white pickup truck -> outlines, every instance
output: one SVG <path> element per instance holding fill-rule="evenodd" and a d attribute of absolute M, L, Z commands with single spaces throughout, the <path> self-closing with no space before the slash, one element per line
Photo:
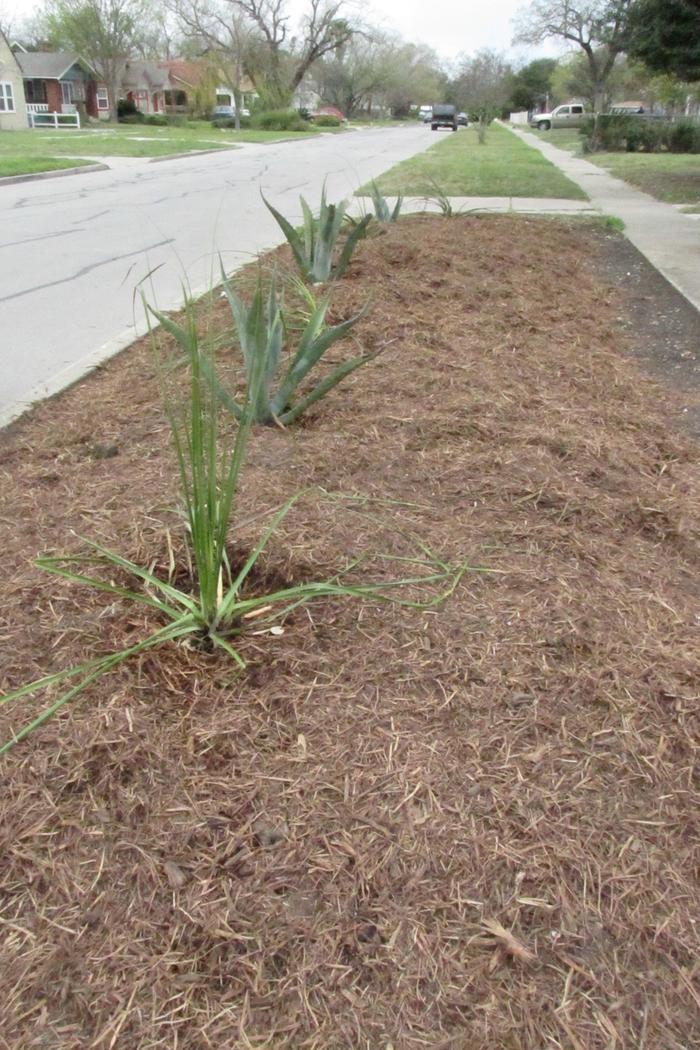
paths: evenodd
<path fill-rule="evenodd" d="M 529 121 L 530 126 L 542 130 L 548 130 L 554 128 L 560 128 L 579 127 L 590 114 L 585 111 L 585 107 L 579 103 L 568 103 L 557 107 L 550 113 L 544 113 L 534 114 Z"/>

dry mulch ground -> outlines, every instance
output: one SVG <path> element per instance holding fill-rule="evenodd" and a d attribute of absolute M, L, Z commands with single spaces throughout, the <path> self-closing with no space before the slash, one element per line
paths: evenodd
<path fill-rule="evenodd" d="M 340 503 L 303 499 L 275 537 L 263 570 L 270 580 L 324 577 L 358 551 L 390 547 L 394 527 L 415 532 L 444 557 L 499 571 L 469 574 L 445 607 L 424 612 L 350 601 L 327 601 L 293 613 L 281 637 L 250 635 L 240 643 L 249 669 L 239 676 L 224 658 L 174 647 L 120 668 L 3 760 L 0 835 L 0 1046 L 65 1048 L 484 1049 L 685 1050 L 698 1044 L 697 763 L 693 725 L 698 689 L 698 476 L 696 446 L 667 423 L 672 398 L 624 354 L 620 302 L 601 288 L 590 267 L 601 238 L 580 225 L 503 217 L 411 218 L 364 243 L 335 296 L 335 314 L 343 317 L 374 293 L 376 306 L 361 328 L 366 347 L 389 343 L 382 355 L 327 398 L 301 429 L 256 433 L 246 473 L 237 542 L 248 547 L 262 526 L 250 520 L 306 484 L 389 499 L 378 527 Z M 4 434 L 1 446 L 1 678 L 5 688 L 144 634 L 144 612 L 48 577 L 31 565 L 36 552 L 80 547 L 72 532 L 97 537 L 144 564 L 168 567 L 168 535 L 179 553 L 175 479 L 150 348 L 139 346 Z"/>

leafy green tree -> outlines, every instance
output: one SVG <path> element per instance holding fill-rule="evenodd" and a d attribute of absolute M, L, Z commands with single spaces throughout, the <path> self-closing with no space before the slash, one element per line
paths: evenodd
<path fill-rule="evenodd" d="M 537 106 L 545 102 L 551 92 L 551 81 L 558 62 L 554 59 L 543 58 L 535 60 L 513 73 L 510 83 L 510 105 L 513 110 L 523 110 L 532 111 Z"/>
<path fill-rule="evenodd" d="M 559 39 L 580 50 L 586 62 L 595 112 L 600 112 L 604 107 L 608 79 L 612 74 L 617 56 L 626 51 L 629 10 L 633 0 L 535 0 L 529 7 L 520 11 L 516 19 L 516 40 L 523 43 L 538 44 L 548 39 Z"/>
<path fill-rule="evenodd" d="M 630 30 L 629 51 L 632 56 L 644 62 L 647 67 L 657 73 L 669 73 L 690 81 L 700 79 L 700 0 L 635 0 L 630 11 Z"/>
<path fill-rule="evenodd" d="M 141 33 L 147 17 L 147 10 L 144 0 L 51 0 L 46 10 L 46 27 L 49 39 L 54 46 L 74 50 L 94 68 L 108 89 L 111 119 L 116 120 L 122 71 L 125 59 L 138 48 Z"/>

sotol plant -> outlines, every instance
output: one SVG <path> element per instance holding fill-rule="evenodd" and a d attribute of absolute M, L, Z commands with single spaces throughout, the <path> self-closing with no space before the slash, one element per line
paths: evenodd
<path fill-rule="evenodd" d="M 212 379 L 215 366 L 213 347 L 203 345 L 198 336 L 192 305 L 186 308 L 184 326 L 154 311 L 162 326 L 174 336 L 187 356 L 189 367 L 189 396 L 179 410 L 171 401 L 168 410 L 184 502 L 188 541 L 195 570 L 193 587 L 187 591 L 97 543 L 86 541 L 90 554 L 40 558 L 36 564 L 59 577 L 106 592 L 113 600 L 137 603 L 150 609 L 157 625 L 145 638 L 127 647 L 43 677 L 0 696 L 0 707 L 37 694 L 50 693 L 50 703 L 37 715 L 13 730 L 11 738 L 0 745 L 0 756 L 43 724 L 88 686 L 130 658 L 167 643 L 177 643 L 187 638 L 203 648 L 224 650 L 240 668 L 245 662 L 233 643 L 253 619 L 258 630 L 312 600 L 324 596 L 368 597 L 414 607 L 434 606 L 453 591 L 468 566 L 449 567 L 419 544 L 420 553 L 397 560 L 412 564 L 415 570 L 407 578 L 377 582 L 344 583 L 348 572 L 364 564 L 360 557 L 326 581 L 297 583 L 272 593 L 252 594 L 245 590 L 245 583 L 282 519 L 287 515 L 301 493 L 289 498 L 275 513 L 259 541 L 234 573 L 229 557 L 230 527 L 255 404 L 265 377 L 266 357 L 258 355 L 248 377 L 249 389 L 239 425 L 220 426 L 221 402 Z M 398 598 L 393 591 L 407 585 L 439 587 L 438 592 L 424 602 Z"/>
<path fill-rule="evenodd" d="M 264 202 L 282 230 L 291 248 L 303 278 L 310 283 L 323 283 L 340 277 L 346 270 L 358 242 L 365 235 L 372 217 L 368 215 L 354 224 L 347 234 L 342 249 L 338 249 L 338 242 L 347 217 L 347 201 L 342 201 L 338 204 L 328 204 L 324 185 L 318 218 L 314 215 L 305 199 L 300 197 L 303 215 L 303 234 L 299 232 L 286 218 L 263 197 Z"/>
<path fill-rule="evenodd" d="M 266 298 L 259 275 L 251 306 L 247 308 L 224 275 L 223 289 L 230 306 L 244 360 L 247 389 L 252 390 L 252 384 L 259 373 L 262 377 L 252 401 L 252 420 L 258 424 L 291 424 L 314 403 L 319 400 L 356 369 L 375 357 L 377 353 L 367 353 L 356 356 L 338 365 L 297 401 L 293 400 L 297 389 L 329 348 L 347 336 L 369 308 L 369 303 L 356 315 L 336 325 L 326 326 L 326 318 L 330 303 L 327 297 L 317 302 L 310 293 L 305 298 L 310 310 L 302 329 L 296 353 L 292 355 L 276 390 L 274 384 L 281 366 L 286 330 L 282 307 L 277 291 L 276 279 L 273 272 L 269 292 Z M 243 420 L 245 408 L 219 385 L 217 389 L 222 401 L 238 420 Z"/>

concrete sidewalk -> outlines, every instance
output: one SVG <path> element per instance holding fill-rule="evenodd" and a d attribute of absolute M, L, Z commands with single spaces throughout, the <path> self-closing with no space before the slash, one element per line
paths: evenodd
<path fill-rule="evenodd" d="M 624 222 L 626 236 L 660 273 L 700 311 L 700 231 L 692 216 L 681 213 L 672 205 L 660 202 L 608 173 L 603 169 L 579 157 L 575 157 L 527 132 L 511 129 L 527 144 L 537 149 L 552 163 L 587 193 L 594 208 L 605 214 L 615 216 Z"/>

